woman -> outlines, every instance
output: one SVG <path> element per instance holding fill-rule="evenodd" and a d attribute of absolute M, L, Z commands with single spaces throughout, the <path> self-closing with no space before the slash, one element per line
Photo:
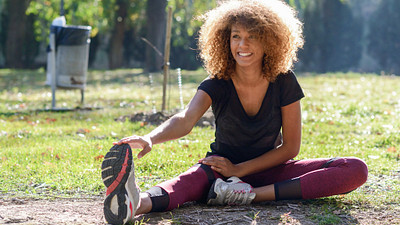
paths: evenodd
<path fill-rule="evenodd" d="M 105 218 L 109 223 L 122 224 L 133 219 L 133 216 L 150 212 L 171 210 L 188 201 L 205 201 L 211 205 L 233 204 L 238 205 L 275 200 L 316 198 L 349 192 L 360 186 L 366 181 L 368 172 L 365 163 L 356 158 L 313 159 L 309 160 L 292 160 L 299 152 L 301 140 L 301 113 L 300 100 L 304 95 L 291 68 L 296 58 L 297 51 L 303 44 L 301 25 L 292 8 L 278 0 L 231 0 L 222 4 L 204 15 L 205 22 L 200 31 L 199 46 L 206 71 L 211 75 L 200 84 L 197 92 L 184 111 L 178 113 L 147 135 L 126 137 L 115 143 L 105 158 L 102 167 L 102 177 L 107 189 L 104 205 Z M 193 127 L 211 105 L 216 121 L 216 137 L 207 156 L 178 177 L 160 184 L 143 193 L 139 192 L 135 182 L 131 148 L 141 148 L 138 158 L 142 157 L 151 151 L 153 145 L 182 137 L 190 132 Z"/>

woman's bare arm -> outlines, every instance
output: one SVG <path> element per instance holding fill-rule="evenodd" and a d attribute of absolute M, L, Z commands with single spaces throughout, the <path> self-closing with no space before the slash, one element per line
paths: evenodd
<path fill-rule="evenodd" d="M 163 142 L 179 138 L 184 136 L 188 134 L 192 129 L 196 123 L 207 110 L 211 104 L 211 100 L 210 95 L 199 89 L 188 105 L 185 110 L 173 116 L 158 127 L 145 136 L 137 136 L 135 135 L 123 138 L 119 141 L 113 144 L 122 144 L 127 143 L 133 148 L 142 148 L 142 151 L 138 154 L 138 158 L 142 157 L 146 154 L 151 151 L 153 144 L 163 143 Z"/>

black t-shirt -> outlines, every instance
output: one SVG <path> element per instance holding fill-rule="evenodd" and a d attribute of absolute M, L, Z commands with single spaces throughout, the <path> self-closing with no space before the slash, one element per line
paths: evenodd
<path fill-rule="evenodd" d="M 199 85 L 198 89 L 205 91 L 212 99 L 212 110 L 214 114 L 216 127 L 215 136 L 215 141 L 210 146 L 212 151 L 207 155 L 219 155 L 227 158 L 234 164 L 246 161 L 257 157 L 273 149 L 275 141 L 279 134 L 282 126 L 281 107 L 288 105 L 299 100 L 305 96 L 293 72 L 289 71 L 288 73 L 279 75 L 274 83 L 270 83 L 262 104 L 258 113 L 254 116 L 248 116 L 243 107 L 238 96 L 232 80 L 212 79 L 206 79 Z"/>

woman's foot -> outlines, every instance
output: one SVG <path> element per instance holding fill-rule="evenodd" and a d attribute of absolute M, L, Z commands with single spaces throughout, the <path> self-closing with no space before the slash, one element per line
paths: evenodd
<path fill-rule="evenodd" d="M 207 197 L 207 205 L 246 205 L 252 202 L 256 195 L 253 191 L 253 187 L 249 184 L 242 181 L 237 177 L 230 177 L 226 182 L 219 178 L 214 182 L 210 189 L 209 193 Z"/>
<path fill-rule="evenodd" d="M 102 164 L 102 178 L 104 183 L 107 188 L 106 195 L 104 202 L 104 214 L 106 222 L 110 224 L 123 224 L 133 220 L 140 198 L 140 191 L 135 182 L 134 165 L 132 158 L 132 152 L 130 147 L 127 143 L 122 145 L 114 145 L 106 155 Z"/>

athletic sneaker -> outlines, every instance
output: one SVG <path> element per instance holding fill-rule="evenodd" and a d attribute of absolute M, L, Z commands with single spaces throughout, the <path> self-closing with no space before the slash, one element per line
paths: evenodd
<path fill-rule="evenodd" d="M 245 205 L 250 204 L 256 195 L 253 191 L 253 187 L 249 184 L 242 181 L 237 177 L 230 177 L 226 182 L 219 178 L 214 182 L 210 189 L 209 193 L 207 197 L 207 205 Z"/>
<path fill-rule="evenodd" d="M 106 155 L 102 164 L 102 178 L 105 185 L 107 187 L 106 196 L 104 203 L 104 214 L 106 222 L 110 224 L 124 224 L 133 220 L 139 201 L 139 197 L 140 191 L 135 182 L 134 167 L 131 148 L 127 143 L 122 145 L 114 145 Z"/>

